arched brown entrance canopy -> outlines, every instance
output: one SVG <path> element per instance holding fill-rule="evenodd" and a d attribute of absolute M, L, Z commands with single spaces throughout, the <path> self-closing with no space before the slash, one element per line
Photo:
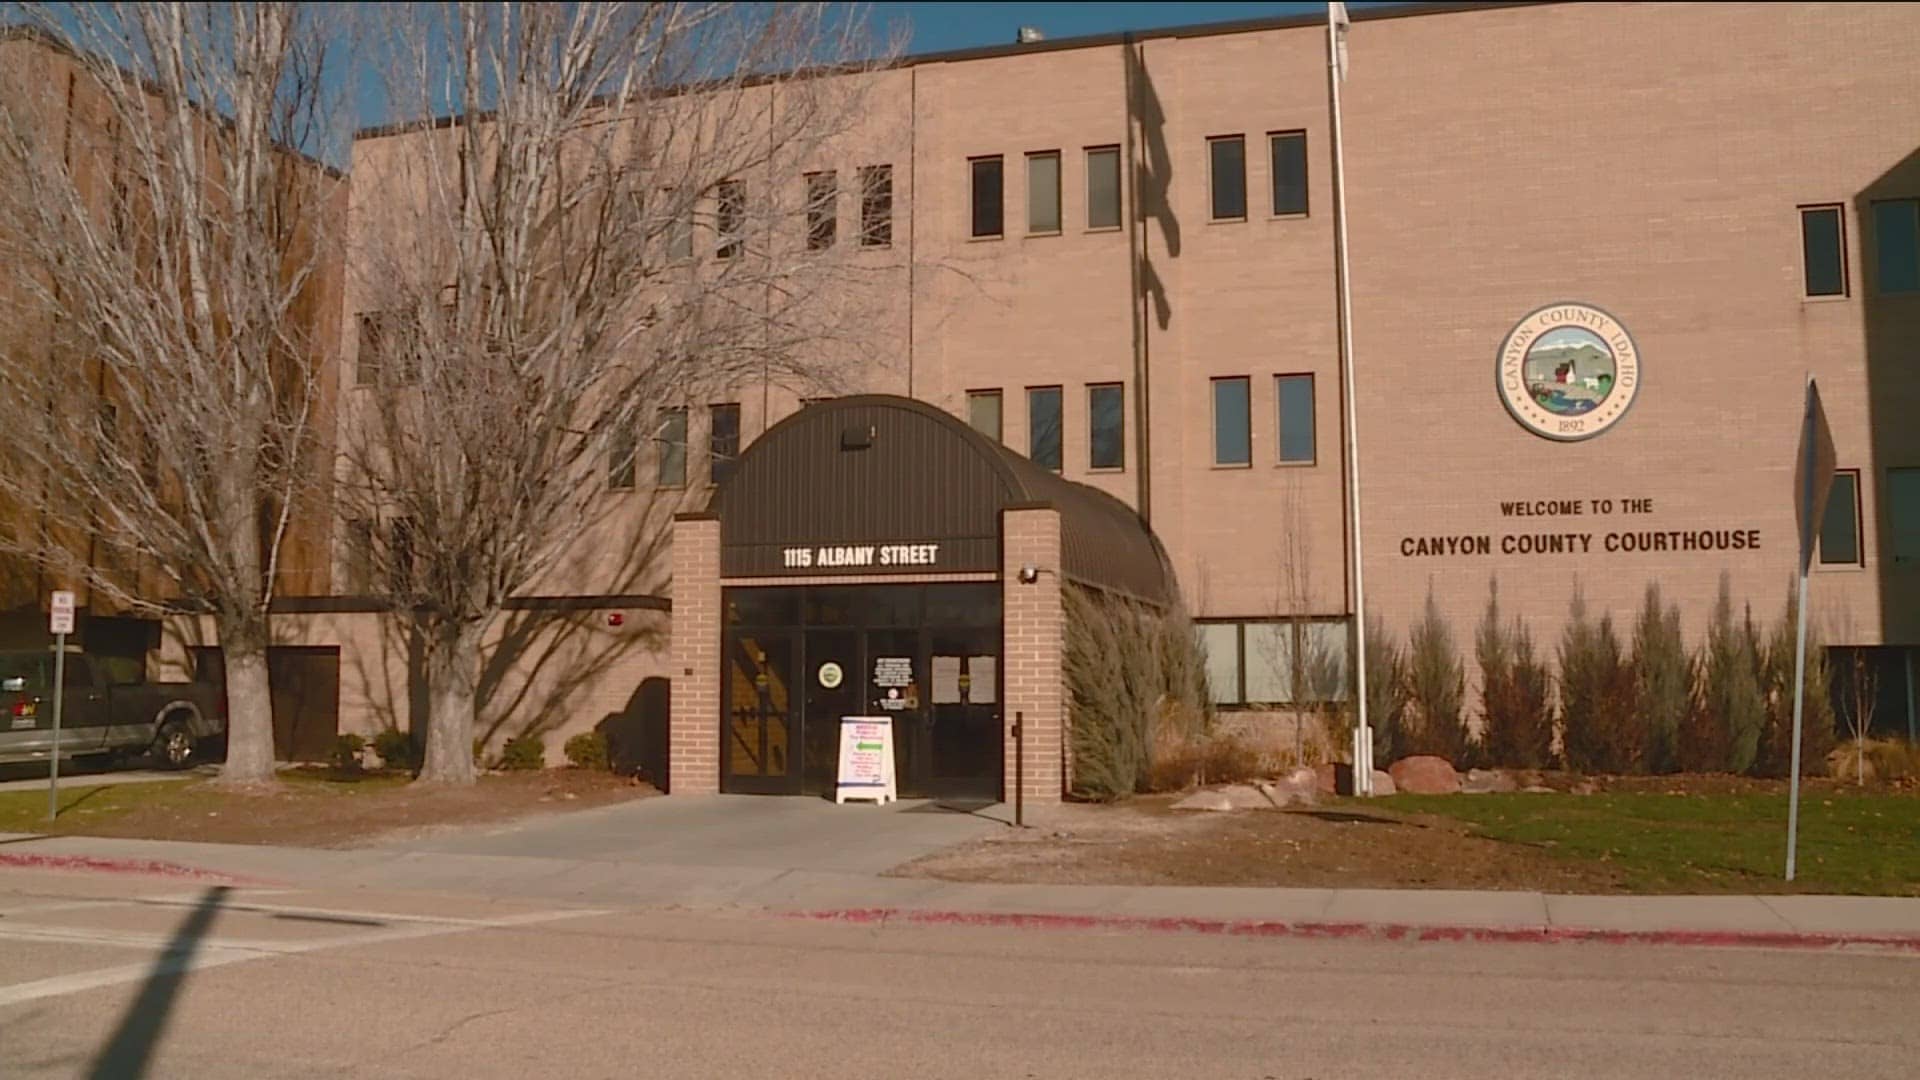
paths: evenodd
<path fill-rule="evenodd" d="M 1001 513 L 1010 508 L 1050 505 L 1060 515 L 1062 578 L 1159 604 L 1167 602 L 1172 592 L 1165 553 L 1139 516 L 1123 502 L 1093 487 L 1069 481 L 996 443 L 944 411 L 917 400 L 887 395 L 863 395 L 817 403 L 778 423 L 748 449 L 709 502 L 708 511 L 719 518 L 723 579 L 917 573 L 999 572 Z"/>

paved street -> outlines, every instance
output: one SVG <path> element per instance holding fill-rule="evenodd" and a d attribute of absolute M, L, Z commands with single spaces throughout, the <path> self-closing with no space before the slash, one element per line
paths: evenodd
<path fill-rule="evenodd" d="M 1581 945 L 1411 944 L 804 922 L 763 914 L 586 909 L 454 895 L 230 887 L 126 876 L 12 871 L 0 876 L 0 1071 L 11 1077 L 709 1077 L 713 1076 L 1114 1077 L 1550 1076 L 1909 1077 L 1920 1048 L 1920 957 Z"/>

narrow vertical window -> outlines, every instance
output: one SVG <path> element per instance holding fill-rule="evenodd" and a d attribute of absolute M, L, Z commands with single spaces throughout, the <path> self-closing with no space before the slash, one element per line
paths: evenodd
<path fill-rule="evenodd" d="M 1899 293 L 1920 291 L 1920 200 L 1905 199 L 1873 203 L 1876 256 L 1876 282 L 1880 293 Z"/>
<path fill-rule="evenodd" d="M 975 238 L 996 238 L 1002 236 L 1004 231 L 1003 159 L 999 156 L 970 159 L 971 219 L 971 236 Z"/>
<path fill-rule="evenodd" d="M 1836 205 L 1800 208 L 1803 246 L 1803 272 L 1804 294 L 1809 297 L 1844 296 L 1846 292 L 1843 209 Z"/>
<path fill-rule="evenodd" d="M 1211 199 L 1211 217 L 1215 220 L 1241 220 L 1246 217 L 1245 144 L 1243 136 L 1235 135 L 1209 139 Z"/>
<path fill-rule="evenodd" d="M 1305 131 L 1272 133 L 1269 137 L 1270 147 L 1272 198 L 1272 212 L 1275 216 L 1305 214 L 1308 210 L 1306 138 Z"/>
<path fill-rule="evenodd" d="M 1224 466 L 1242 466 L 1251 465 L 1249 379 L 1243 376 L 1212 379 L 1214 446 L 1214 464 Z"/>
<path fill-rule="evenodd" d="M 837 229 L 837 177 L 834 171 L 809 173 L 805 175 L 806 195 L 807 249 L 816 251 L 830 249 L 835 242 Z"/>
<path fill-rule="evenodd" d="M 1242 663 L 1240 625 L 1236 623 L 1202 623 L 1195 628 L 1205 660 L 1208 689 L 1213 703 L 1230 705 L 1242 703 L 1245 699 L 1241 684 Z"/>
<path fill-rule="evenodd" d="M 663 193 L 660 203 L 672 216 L 665 226 L 667 255 L 669 259 L 678 260 L 692 259 L 693 253 L 693 216 L 692 207 L 676 203 L 673 190 L 669 189 Z"/>
<path fill-rule="evenodd" d="M 1087 229 L 1117 228 L 1121 225 L 1120 183 L 1120 151 L 1118 147 L 1088 148 L 1086 155 L 1087 179 Z"/>
<path fill-rule="evenodd" d="M 1859 470 L 1837 470 L 1821 525 L 1819 539 L 1820 561 L 1823 565 L 1860 565 L 1863 561 L 1860 541 Z"/>
<path fill-rule="evenodd" d="M 738 257 L 743 249 L 742 237 L 745 223 L 745 189 L 742 181 L 723 181 L 716 186 L 716 212 L 715 221 L 717 237 L 716 258 L 731 259 Z"/>
<path fill-rule="evenodd" d="M 688 413 L 684 407 L 664 410 L 660 415 L 655 436 L 657 444 L 657 485 L 664 488 L 685 486 L 687 481 L 686 473 L 688 430 Z"/>
<path fill-rule="evenodd" d="M 638 451 L 638 438 L 630 425 L 624 423 L 614 427 L 609 440 L 608 489 L 613 490 L 631 490 L 636 484 L 636 459 Z"/>
<path fill-rule="evenodd" d="M 740 447 L 741 413 L 738 403 L 726 403 L 709 406 L 711 423 L 709 438 L 711 482 L 716 485 L 723 483 L 731 474 L 738 458 Z"/>
<path fill-rule="evenodd" d="M 1885 497 L 1893 562 L 1909 562 L 1920 560 L 1920 467 L 1897 467 L 1888 469 Z"/>
<path fill-rule="evenodd" d="M 1057 150 L 1027 154 L 1028 178 L 1028 233 L 1033 234 L 1058 233 L 1061 228 L 1060 154 Z"/>
<path fill-rule="evenodd" d="M 968 413 L 970 426 L 997 442 L 1003 441 L 1002 393 L 998 390 L 982 390 L 968 392 Z"/>
<path fill-rule="evenodd" d="M 1062 469 L 1062 392 L 1059 386 L 1028 388 L 1029 422 L 1029 458 L 1037 464 L 1057 472 Z"/>
<path fill-rule="evenodd" d="M 1310 374 L 1288 374 L 1276 376 L 1276 393 L 1278 416 L 1278 450 L 1280 463 L 1312 464 L 1316 459 L 1314 376 Z"/>
<path fill-rule="evenodd" d="M 1124 468 L 1124 391 L 1121 383 L 1089 385 L 1088 393 L 1089 468 L 1095 470 L 1118 470 Z"/>
<path fill-rule="evenodd" d="M 865 247 L 885 247 L 891 244 L 892 234 L 893 200 L 892 165 L 867 166 L 861 169 L 861 245 Z"/>

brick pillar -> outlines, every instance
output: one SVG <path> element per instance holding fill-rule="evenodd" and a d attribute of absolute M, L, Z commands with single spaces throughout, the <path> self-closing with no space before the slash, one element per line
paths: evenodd
<path fill-rule="evenodd" d="M 722 626 L 720 575 L 720 521 L 707 514 L 682 514 L 675 517 L 671 554 L 672 566 L 671 677 L 668 786 L 671 795 L 715 794 L 718 790 L 721 707 L 720 697 Z"/>
<path fill-rule="evenodd" d="M 1004 790 L 1006 801 L 1012 802 L 1016 777 L 1016 745 L 1012 733 L 1016 713 L 1024 714 L 1025 748 L 1025 801 L 1029 804 L 1058 804 L 1067 785 L 1063 767 L 1065 718 L 1063 677 L 1064 623 L 1060 580 L 1061 542 L 1060 513 L 1046 505 L 1026 505 L 1007 509 L 1002 513 L 1003 673 Z M 1018 573 L 1027 564 L 1041 569 L 1039 578 L 1034 584 L 1021 584 Z"/>

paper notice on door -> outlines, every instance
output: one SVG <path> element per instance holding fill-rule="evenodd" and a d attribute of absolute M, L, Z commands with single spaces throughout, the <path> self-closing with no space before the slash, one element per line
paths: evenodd
<path fill-rule="evenodd" d="M 932 659 L 932 704 L 955 704 L 960 702 L 961 657 L 955 656 L 944 656 L 934 655 Z"/>
<path fill-rule="evenodd" d="M 987 655 L 968 657 L 968 701 L 977 704 L 992 704 L 996 702 L 997 671 L 997 657 Z"/>

